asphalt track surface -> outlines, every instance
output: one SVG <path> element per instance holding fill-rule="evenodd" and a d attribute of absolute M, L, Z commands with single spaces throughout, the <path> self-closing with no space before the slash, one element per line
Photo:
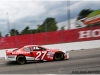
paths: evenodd
<path fill-rule="evenodd" d="M 68 60 L 59 61 L 45 62 L 28 62 L 27 64 L 23 65 L 19 65 L 15 62 L 9 62 L 5 61 L 2 57 L 0 60 L 0 74 L 74 74 L 72 73 L 77 74 L 81 74 L 85 73 L 84 74 L 88 73 L 89 74 L 91 73 L 100 74 L 100 49 L 98 48 L 96 49 L 80 50 L 73 51 L 69 51 L 70 55 L 70 59 Z M 89 70 L 90 72 L 90 73 L 88 72 Z"/>

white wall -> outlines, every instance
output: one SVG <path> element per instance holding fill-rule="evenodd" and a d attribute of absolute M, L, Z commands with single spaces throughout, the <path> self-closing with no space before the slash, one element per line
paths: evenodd
<path fill-rule="evenodd" d="M 100 40 L 95 40 L 91 41 L 83 41 L 85 42 L 81 41 L 83 42 L 78 42 L 68 43 L 56 44 L 48 45 L 44 45 L 45 47 L 49 48 L 53 49 L 52 48 L 56 49 L 67 50 L 67 51 L 71 50 L 75 50 L 86 49 L 95 48 L 99 48 L 100 46 Z"/>
<path fill-rule="evenodd" d="M 57 44 L 47 45 L 43 45 L 44 47 L 52 49 L 60 49 L 65 51 L 66 49 L 66 51 L 75 50 L 86 49 L 95 48 L 99 48 L 100 46 L 100 40 L 95 40 L 91 41 L 77 42 L 65 43 Z M 5 50 L 0 50 L 0 57 L 5 57 Z M 13 49 L 8 49 L 11 50 Z"/>
<path fill-rule="evenodd" d="M 0 50 L 0 57 L 5 57 L 5 50 Z"/>
<path fill-rule="evenodd" d="M 0 50 L 0 57 L 5 57 L 6 56 L 5 51 L 6 50 L 12 50 L 17 48 L 13 48 L 11 49 L 4 49 Z"/>

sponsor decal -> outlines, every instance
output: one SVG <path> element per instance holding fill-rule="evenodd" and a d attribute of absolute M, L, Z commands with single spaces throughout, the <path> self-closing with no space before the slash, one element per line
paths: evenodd
<path fill-rule="evenodd" d="M 96 37 L 100 37 L 100 29 L 97 29 L 93 30 L 89 30 L 83 31 L 79 31 L 79 39 L 83 38 L 87 38 Z"/>
<path fill-rule="evenodd" d="M 43 52 L 39 51 L 35 54 L 37 55 L 35 59 L 36 60 L 40 60 L 40 57 L 42 61 L 43 60 L 47 53 L 47 51 L 41 51 Z M 42 56 L 42 57 L 41 58 L 41 56 Z"/>
<path fill-rule="evenodd" d="M 12 52 L 12 54 L 29 54 L 31 52 Z"/>
<path fill-rule="evenodd" d="M 15 58 L 17 56 L 8 56 L 8 58 Z"/>
<path fill-rule="evenodd" d="M 53 59 L 53 56 L 55 52 L 49 51 L 47 54 L 48 58 Z"/>

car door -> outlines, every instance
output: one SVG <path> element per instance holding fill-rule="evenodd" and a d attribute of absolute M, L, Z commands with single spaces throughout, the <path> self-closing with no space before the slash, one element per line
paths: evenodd
<path fill-rule="evenodd" d="M 34 46 L 32 47 L 33 53 L 32 51 L 33 56 L 35 59 L 33 60 L 43 60 L 45 57 L 47 52 L 44 48 L 36 46 Z"/>
<path fill-rule="evenodd" d="M 47 56 L 48 51 L 44 48 L 42 47 L 38 47 L 40 48 L 42 53 L 41 54 L 41 60 L 45 60 Z"/>

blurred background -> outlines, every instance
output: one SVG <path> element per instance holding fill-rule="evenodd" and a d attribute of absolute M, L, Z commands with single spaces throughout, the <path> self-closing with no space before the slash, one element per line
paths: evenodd
<path fill-rule="evenodd" d="M 26 0 L 20 0 L 22 1 L 16 0 L 3 0 L 5 1 L 0 1 L 0 40 L 0 47 L 1 49 L 10 48 L 16 48 L 21 47 L 25 45 L 35 44 L 36 45 L 41 45 L 54 44 L 71 42 L 82 41 L 98 39 L 100 38 L 84 39 L 78 39 L 79 35 L 79 33 L 78 32 L 82 30 L 95 29 L 99 27 L 100 25 L 100 9 L 99 4 L 100 6 L 100 2 L 99 0 L 95 1 L 87 0 L 89 1 L 80 0 L 82 1 L 76 0 L 75 1 L 71 0 L 57 1 L 56 0 L 52 1 L 48 0 L 49 1 L 44 1 Z"/>

